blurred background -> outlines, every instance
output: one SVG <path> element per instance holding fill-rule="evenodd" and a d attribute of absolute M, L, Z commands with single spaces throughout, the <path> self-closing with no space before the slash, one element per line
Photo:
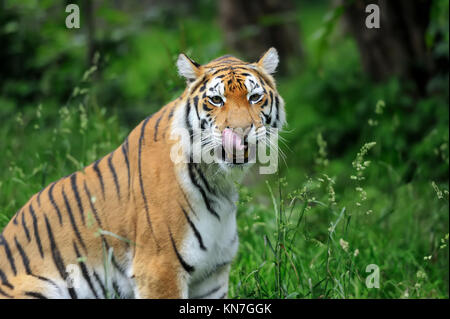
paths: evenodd
<path fill-rule="evenodd" d="M 388 269 L 384 276 L 393 280 L 392 286 L 383 291 L 355 292 L 342 296 L 399 297 L 448 297 L 448 248 L 441 248 L 448 240 L 449 98 L 449 2 L 445 0 L 352 1 L 338 0 L 221 0 L 62 1 L 42 0 L 0 0 L 0 211 L 0 229 L 30 196 L 51 181 L 84 166 L 115 148 L 140 121 L 179 95 L 186 85 L 177 74 L 175 62 L 179 53 L 184 52 L 200 64 L 229 53 L 248 61 L 254 61 L 271 46 L 277 47 L 282 61 L 276 75 L 279 91 L 286 101 L 287 124 L 281 145 L 285 157 L 276 176 L 250 176 L 242 191 L 245 202 L 242 207 L 241 238 L 255 235 L 261 240 L 272 224 L 273 215 L 256 221 L 243 211 L 266 212 L 273 204 L 266 185 L 278 188 L 275 198 L 282 206 L 297 198 L 312 207 L 306 228 L 308 235 L 295 244 L 303 251 L 315 247 L 314 252 L 294 255 L 310 266 L 329 236 L 329 226 L 345 206 L 345 220 L 356 230 L 350 234 L 345 230 L 343 241 L 359 245 L 358 254 L 376 259 Z M 274 297 L 245 286 L 244 276 L 259 265 L 251 247 L 242 246 L 240 254 L 246 255 L 231 279 L 234 296 Z M 307 287 L 296 295 L 283 294 L 283 285 L 275 280 L 278 297 L 332 296 L 320 277 L 298 278 Z M 70 2 L 80 6 L 80 29 L 67 29 L 65 8 Z M 380 29 L 366 29 L 366 7 L 370 2 L 380 6 Z M 349 278 L 361 284 L 365 281 L 351 267 Z M 309 291 L 310 278 L 318 292 Z M 267 225 L 255 230 L 258 221 Z"/>

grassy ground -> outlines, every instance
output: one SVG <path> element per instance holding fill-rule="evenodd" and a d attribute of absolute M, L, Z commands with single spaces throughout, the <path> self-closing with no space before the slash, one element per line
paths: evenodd
<path fill-rule="evenodd" d="M 232 267 L 230 282 L 230 298 L 448 298 L 449 280 L 448 235 L 449 231 L 448 156 L 448 103 L 429 98 L 421 100 L 418 111 L 427 110 L 425 115 L 404 112 L 402 106 L 412 103 L 395 79 L 382 85 L 370 83 L 361 73 L 357 49 L 352 40 L 335 32 L 324 40 L 321 30 L 327 23 L 322 21 L 327 8 L 311 6 L 298 12 L 308 61 L 294 65 L 299 70 L 279 79 L 279 89 L 286 102 L 289 125 L 283 135 L 282 149 L 286 156 L 286 162 L 281 161 L 279 173 L 275 176 L 250 175 L 245 186 L 241 186 L 238 219 L 241 248 Z M 223 52 L 217 24 L 205 25 L 194 19 L 183 24 L 184 35 L 180 36 L 178 31 L 155 27 L 131 38 L 132 59 L 112 59 L 102 72 L 104 84 L 100 87 L 88 72 L 65 104 L 57 105 L 51 100 L 8 112 L 5 105 L 0 122 L 0 230 L 25 202 L 45 185 L 87 165 L 117 147 L 137 122 L 178 94 L 182 88 L 172 65 L 175 52 L 188 42 L 201 63 Z M 124 118 L 122 109 L 101 106 L 102 92 L 112 88 L 122 95 L 117 100 L 131 101 L 127 106 L 137 104 Z M 379 272 L 379 288 L 368 288 L 365 280 L 374 285 L 376 272 L 368 265 L 377 265 Z M 420 124 L 428 115 L 434 120 L 425 129 Z M 146 63 L 149 51 L 158 64 Z M 421 136 L 412 138 L 409 130 L 421 131 Z M 155 93 L 151 98 L 142 95 L 150 88 Z M 161 42 L 170 43 L 167 47 L 160 46 Z M 135 83 L 150 83 L 141 87 Z"/>

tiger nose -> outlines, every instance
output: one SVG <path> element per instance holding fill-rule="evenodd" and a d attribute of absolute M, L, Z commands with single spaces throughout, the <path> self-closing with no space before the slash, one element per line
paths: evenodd
<path fill-rule="evenodd" d="M 248 108 L 236 106 L 229 111 L 227 115 L 226 122 L 225 122 L 230 128 L 234 129 L 238 129 L 242 132 L 245 133 L 250 130 L 251 126 L 253 123 L 252 119 L 249 112 L 247 109 Z"/>

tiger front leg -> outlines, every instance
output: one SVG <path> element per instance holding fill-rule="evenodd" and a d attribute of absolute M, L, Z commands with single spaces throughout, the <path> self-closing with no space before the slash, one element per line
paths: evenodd
<path fill-rule="evenodd" d="M 135 262 L 134 267 L 134 278 L 136 286 L 135 291 L 135 298 L 140 299 L 184 299 L 188 297 L 188 292 L 187 275 L 183 269 L 175 261 L 165 257 L 160 257 L 158 256 L 149 261 L 144 258 Z"/>

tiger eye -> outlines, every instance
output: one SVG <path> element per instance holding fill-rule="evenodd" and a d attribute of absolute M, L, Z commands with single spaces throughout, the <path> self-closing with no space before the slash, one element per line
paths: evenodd
<path fill-rule="evenodd" d="M 252 94 L 249 99 L 249 101 L 254 103 L 258 102 L 261 98 L 262 96 L 259 94 Z"/>
<path fill-rule="evenodd" d="M 222 98 L 219 96 L 214 96 L 209 99 L 214 103 L 212 104 L 222 104 L 223 102 Z"/>

